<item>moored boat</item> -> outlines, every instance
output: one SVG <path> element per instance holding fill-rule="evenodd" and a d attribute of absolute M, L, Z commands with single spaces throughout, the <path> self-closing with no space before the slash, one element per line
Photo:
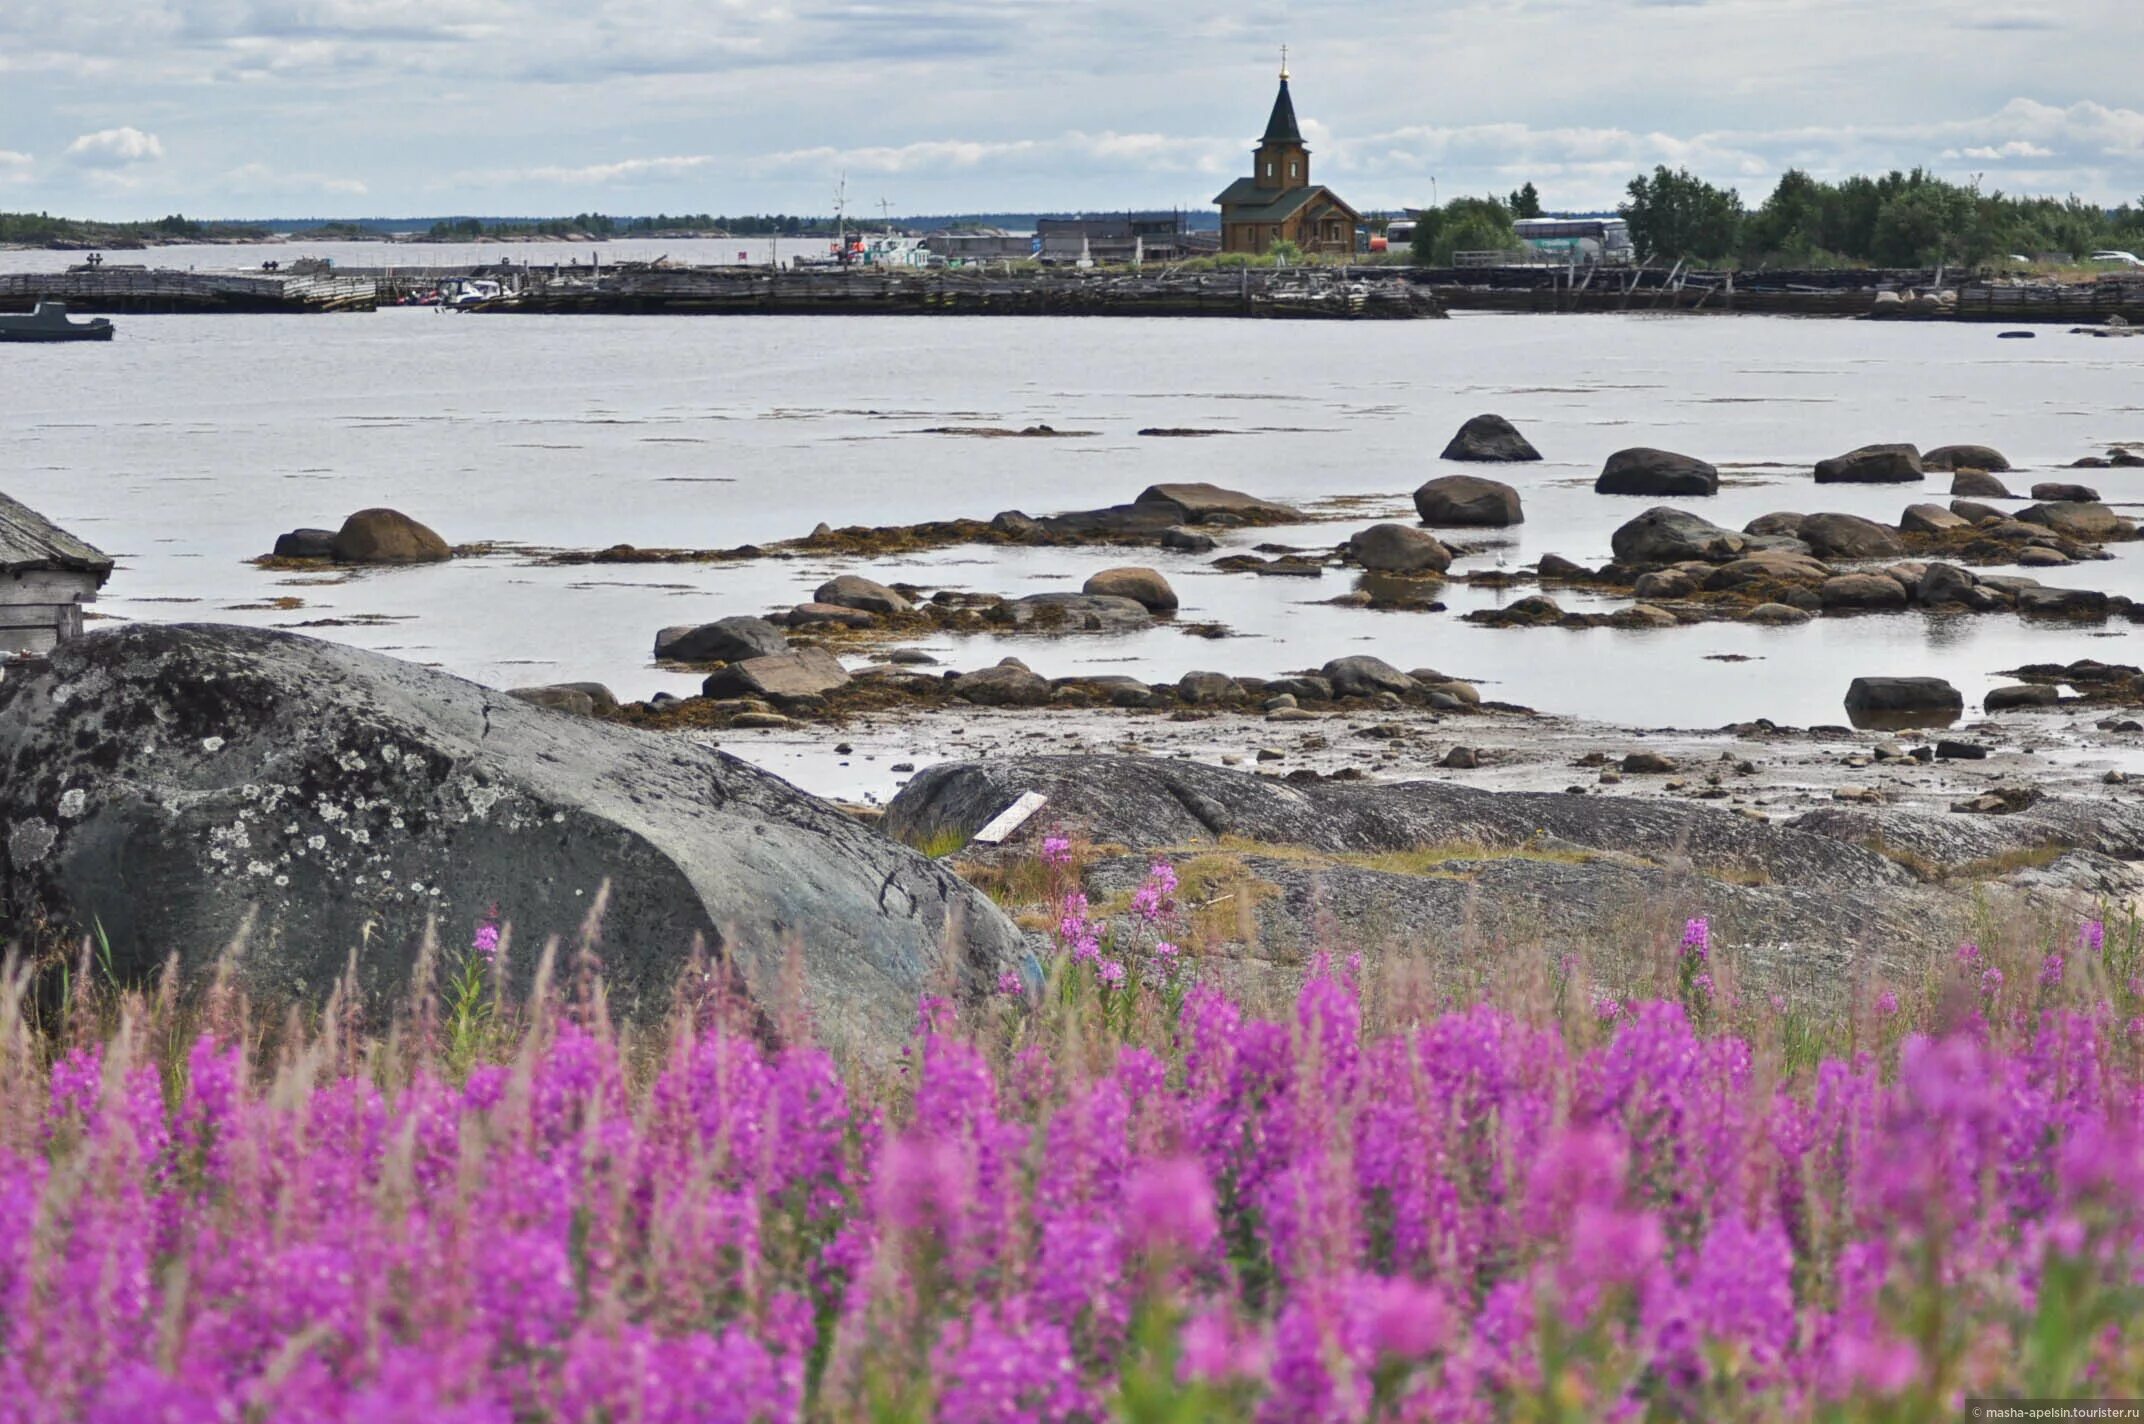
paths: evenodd
<path fill-rule="evenodd" d="M 38 301 L 30 314 L 0 314 L 0 341 L 41 342 L 107 340 L 112 338 L 115 328 L 107 318 L 94 318 L 84 321 L 74 321 L 68 317 L 64 303 L 55 301 Z"/>

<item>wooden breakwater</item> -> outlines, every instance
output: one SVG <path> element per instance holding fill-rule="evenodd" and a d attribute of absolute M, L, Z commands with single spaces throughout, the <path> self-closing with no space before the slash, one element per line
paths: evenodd
<path fill-rule="evenodd" d="M 997 275 L 965 270 L 773 270 L 762 268 L 619 267 L 600 274 L 525 272 L 517 292 L 469 310 L 511 313 L 1052 316 L 1208 317 L 1353 320 L 1410 319 L 1444 316 L 1443 304 L 1426 287 L 1400 280 L 1373 280 L 1314 269 L 1241 269 L 1212 272 L 1166 271 L 1145 275 L 1056 271 Z"/>
<path fill-rule="evenodd" d="M 94 266 L 83 264 L 57 273 L 0 273 L 0 311 L 28 311 L 39 301 L 61 301 L 76 313 L 317 312 L 374 310 L 378 303 L 378 284 L 371 280 L 332 274 L 163 269 L 109 264 Z"/>
<path fill-rule="evenodd" d="M 1410 279 L 1429 287 L 1449 309 L 1538 313 L 1703 312 L 1930 321 L 2103 324 L 2116 315 L 2133 324 L 2144 320 L 2144 279 L 2110 277 L 2087 283 L 2066 284 L 1944 274 L 1941 270 L 1750 274 L 1676 269 L 1513 268 L 1497 272 L 1416 269 Z"/>

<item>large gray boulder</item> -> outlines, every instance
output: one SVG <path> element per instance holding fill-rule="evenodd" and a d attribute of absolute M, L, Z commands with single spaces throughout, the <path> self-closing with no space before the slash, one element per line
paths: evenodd
<path fill-rule="evenodd" d="M 1844 700 L 1849 717 L 1857 727 L 1892 727 L 1927 724 L 1946 725 L 1963 713 L 1963 696 L 1948 680 L 1932 677 L 1860 677 L 1852 680 Z"/>
<path fill-rule="evenodd" d="M 1329 681 L 1336 696 L 1372 696 L 1381 691 L 1404 693 L 1416 690 L 1416 681 L 1384 660 L 1370 655 L 1352 655 L 1330 661 L 1320 669 L 1319 675 Z"/>
<path fill-rule="evenodd" d="M 1974 498 L 2015 498 L 2013 494 L 1998 476 L 1986 471 L 1967 468 L 1958 471 L 1954 474 L 1950 493 L 1954 496 Z"/>
<path fill-rule="evenodd" d="M 654 655 L 658 660 L 689 662 L 731 662 L 788 652 L 788 644 L 781 630 L 764 619 L 750 616 L 733 616 L 702 625 L 684 625 L 662 629 L 655 638 Z"/>
<path fill-rule="evenodd" d="M 452 555 L 451 548 L 439 534 L 400 511 L 386 508 L 373 508 L 350 514 L 329 545 L 334 560 L 355 564 L 415 564 L 447 561 Z"/>
<path fill-rule="evenodd" d="M 243 933 L 237 980 L 258 1001 L 320 1002 L 353 953 L 365 1009 L 382 1014 L 403 988 L 430 924 L 452 964 L 493 909 L 514 927 L 509 975 L 524 987 L 547 937 L 578 943 L 579 927 L 608 883 L 599 954 L 618 1011 L 660 1013 L 697 943 L 736 971 L 746 992 L 772 1000 L 795 978 L 818 1033 L 873 1056 L 890 1056 L 912 1025 L 918 996 L 944 982 L 979 997 L 1008 969 L 1035 972 L 1016 929 L 989 901 L 943 869 L 772 776 L 708 746 L 545 710 L 436 671 L 346 647 L 258 629 L 138 624 L 64 643 L 48 664 L 0 683 L 0 899 L 12 927 L 47 924 L 61 937 L 100 933 L 121 977 L 144 977 L 175 953 L 184 980 L 199 983 L 219 950 Z"/>
<path fill-rule="evenodd" d="M 1508 420 L 1497 414 L 1481 414 L 1466 421 L 1443 450 L 1441 458 L 1448 460 L 1482 462 L 1530 462 L 1542 460 L 1542 456 Z"/>
<path fill-rule="evenodd" d="M 1133 503 L 1143 509 L 1154 511 L 1174 524 L 1231 523 L 1256 525 L 1289 522 L 1301 518 L 1300 512 L 1286 505 L 1205 482 L 1173 482 L 1153 485 L 1142 491 Z"/>
<path fill-rule="evenodd" d="M 1524 522 L 1518 491 L 1508 484 L 1473 476 L 1456 475 L 1431 479 L 1415 491 L 1414 500 L 1421 522 L 1431 525 L 1504 527 Z"/>
<path fill-rule="evenodd" d="M 1153 617 L 1145 604 L 1128 597 L 1090 593 L 1053 592 L 1026 596 L 1007 605 L 1018 628 L 1033 631 L 1087 631 L 1110 632 L 1144 629 L 1152 625 Z"/>
<path fill-rule="evenodd" d="M 1180 606 L 1178 597 L 1164 576 L 1148 566 L 1124 566 L 1099 571 L 1085 581 L 1081 592 L 1087 595 L 1130 599 L 1152 612 L 1173 612 Z"/>
<path fill-rule="evenodd" d="M 280 559 L 330 559 L 334 557 L 337 531 L 312 528 L 300 528 L 280 535 L 273 546 L 272 557 Z"/>
<path fill-rule="evenodd" d="M 2058 501 L 2033 505 L 2016 512 L 2016 520 L 2042 527 L 2069 538 L 2089 542 L 2097 542 L 2126 536 L 2127 526 L 2106 504 L 2087 501 Z"/>
<path fill-rule="evenodd" d="M 838 576 L 819 586 L 814 595 L 815 602 L 854 609 L 885 616 L 905 614 L 913 611 L 913 606 L 905 596 L 885 585 L 861 576 L 847 574 Z"/>
<path fill-rule="evenodd" d="M 1346 544 L 1346 556 L 1353 562 L 1370 571 L 1405 575 L 1440 574 L 1448 570 L 1453 558 L 1449 549 L 1433 535 L 1423 529 L 1395 523 L 1381 523 L 1355 533 Z"/>
<path fill-rule="evenodd" d="M 1975 444 L 1953 444 L 1936 447 L 1924 453 L 1921 461 L 1924 469 L 1959 472 L 1972 471 L 1995 473 L 2010 471 L 2011 465 L 2001 453 L 1991 447 Z"/>
<path fill-rule="evenodd" d="M 1808 515 L 1799 526 L 1798 536 L 1817 557 L 1824 559 L 1857 559 L 1887 557 L 1905 553 L 1905 545 L 1897 531 L 1869 519 L 1845 513 L 1826 512 Z"/>
<path fill-rule="evenodd" d="M 1749 545 L 1749 537 L 1720 527 L 1689 511 L 1662 506 L 1650 509 L 1616 529 L 1611 537 L 1611 546 L 1617 560 L 1624 563 L 1674 563 L 1689 560 L 1729 561 L 1741 555 Z"/>
<path fill-rule="evenodd" d="M 1669 496 L 1709 496 L 1717 493 L 1719 481 L 1716 468 L 1710 463 L 1682 454 L 1644 447 L 1621 450 L 1610 455 L 1595 483 L 1595 493 L 1616 495 Z"/>
<path fill-rule="evenodd" d="M 1821 461 L 1815 466 L 1815 483 L 1900 483 L 1918 481 L 1926 477 L 1918 450 L 1910 444 L 1884 444 L 1861 447 L 1846 454 Z"/>
<path fill-rule="evenodd" d="M 804 648 L 744 659 L 713 672 L 703 683 L 703 694 L 710 697 L 767 697 L 783 702 L 817 698 L 848 684 L 850 677 L 837 657 L 822 648 Z"/>

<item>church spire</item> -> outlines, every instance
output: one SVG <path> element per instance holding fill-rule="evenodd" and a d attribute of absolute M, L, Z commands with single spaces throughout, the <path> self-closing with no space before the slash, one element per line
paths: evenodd
<path fill-rule="evenodd" d="M 1283 64 L 1278 93 L 1262 141 L 1265 145 L 1303 143 L 1289 89 L 1289 79 L 1284 52 Z"/>

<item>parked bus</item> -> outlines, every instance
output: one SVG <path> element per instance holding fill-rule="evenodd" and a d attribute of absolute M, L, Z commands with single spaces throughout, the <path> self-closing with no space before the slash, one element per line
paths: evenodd
<path fill-rule="evenodd" d="M 1534 218 L 1517 220 L 1514 225 L 1518 238 L 1532 251 L 1544 257 L 1567 261 L 1573 259 L 1589 263 L 1627 263 L 1633 259 L 1634 251 L 1625 219 L 1611 218 Z"/>

